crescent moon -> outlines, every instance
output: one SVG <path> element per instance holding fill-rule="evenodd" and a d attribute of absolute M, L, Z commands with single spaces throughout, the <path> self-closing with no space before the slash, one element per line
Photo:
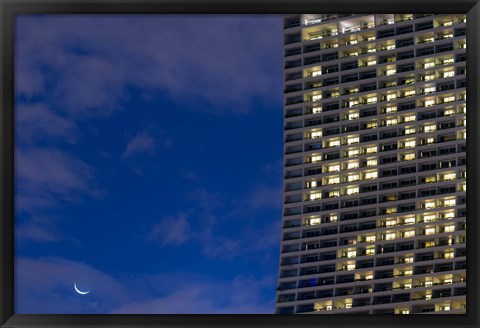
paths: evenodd
<path fill-rule="evenodd" d="M 77 293 L 82 294 L 80 295 L 85 295 L 89 293 L 90 293 L 90 291 L 86 291 L 86 292 L 81 291 L 77 288 L 76 283 L 74 283 L 74 287 Z"/>

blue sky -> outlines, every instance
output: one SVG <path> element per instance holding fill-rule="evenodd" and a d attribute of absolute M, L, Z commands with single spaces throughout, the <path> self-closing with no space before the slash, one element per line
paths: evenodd
<path fill-rule="evenodd" d="M 282 70 L 281 19 L 276 16 L 132 16 L 52 16 L 19 16 L 16 23 L 15 76 L 16 90 L 15 125 L 15 275 L 15 313 L 274 313 L 280 233 L 282 173 Z M 73 282 L 81 289 L 92 291 L 87 296 L 74 293 Z"/>

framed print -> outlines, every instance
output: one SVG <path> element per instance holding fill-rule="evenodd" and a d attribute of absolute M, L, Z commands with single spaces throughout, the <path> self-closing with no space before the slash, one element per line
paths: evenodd
<path fill-rule="evenodd" d="M 1 214 L 0 323 L 1 327 L 135 327 L 206 326 L 345 327 L 360 325 L 376 327 L 478 327 L 479 225 L 479 100 L 480 6 L 476 0 L 462 1 L 242 1 L 32 1 L 0 0 L 1 28 Z"/>

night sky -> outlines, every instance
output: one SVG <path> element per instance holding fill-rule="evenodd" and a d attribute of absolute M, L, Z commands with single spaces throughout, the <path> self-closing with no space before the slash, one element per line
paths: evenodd
<path fill-rule="evenodd" d="M 48 16 L 16 16 L 15 64 L 16 101 L 15 110 L 15 313 L 274 313 L 280 239 L 283 141 L 282 72 L 282 39 L 281 18 L 277 16 L 172 16 L 103 16 L 52 15 Z M 91 292 L 85 296 L 76 293 L 73 286 L 75 281 L 79 289 Z"/>

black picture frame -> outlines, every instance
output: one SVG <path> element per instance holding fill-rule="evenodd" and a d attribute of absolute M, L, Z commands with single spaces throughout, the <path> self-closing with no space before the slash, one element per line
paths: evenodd
<path fill-rule="evenodd" d="M 117 1 L 103 0 L 82 0 L 78 1 L 58 0 L 0 0 L 0 11 L 1 33 L 0 40 L 1 62 L 0 69 L 1 79 L 0 98 L 1 102 L 0 135 L 0 179 L 1 183 L 0 196 L 1 221 L 0 276 L 0 327 L 176 327 L 180 326 L 199 327 L 355 327 L 361 326 L 376 327 L 424 327 L 428 326 L 455 327 L 479 327 L 479 303 L 480 292 L 478 286 L 480 274 L 478 257 L 480 224 L 479 215 L 480 176 L 478 172 L 480 161 L 480 122 L 479 117 L 480 91 L 480 5 L 478 0 L 363 0 L 359 1 L 351 0 L 182 0 L 121 0 Z M 14 313 L 14 96 L 14 48 L 15 16 L 23 14 L 259 14 L 352 13 L 421 13 L 444 14 L 467 13 L 467 19 L 467 134 L 467 183 L 468 187 L 467 194 L 467 311 L 465 315 L 434 315 L 430 314 L 414 315 L 252 315 L 22 315 Z"/>

